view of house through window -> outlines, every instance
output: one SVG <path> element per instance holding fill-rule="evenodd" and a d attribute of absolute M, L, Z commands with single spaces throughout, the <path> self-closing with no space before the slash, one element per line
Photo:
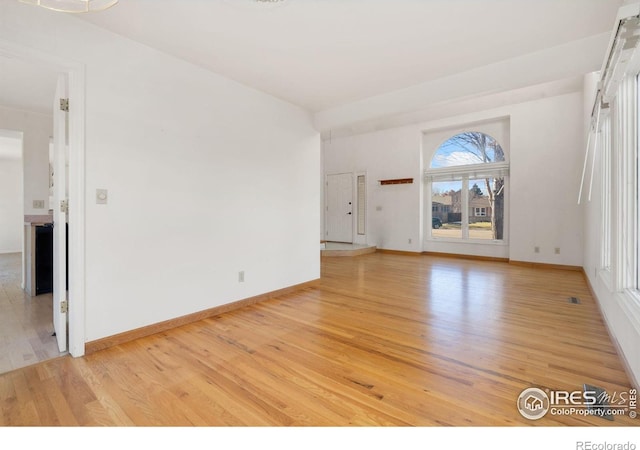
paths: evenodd
<path fill-rule="evenodd" d="M 505 177 L 508 169 L 503 149 L 497 141 L 489 135 L 478 132 L 465 132 L 456 135 L 444 142 L 437 150 L 426 173 L 427 179 L 431 181 L 431 206 L 432 218 L 431 237 L 436 238 L 446 238 L 480 240 L 504 240 Z"/>
<path fill-rule="evenodd" d="M 432 216 L 433 228 L 432 232 L 433 236 L 455 238 L 462 238 L 462 222 L 461 218 L 462 202 L 461 196 L 462 186 L 462 181 L 454 181 L 452 182 L 433 182 L 432 187 Z"/>

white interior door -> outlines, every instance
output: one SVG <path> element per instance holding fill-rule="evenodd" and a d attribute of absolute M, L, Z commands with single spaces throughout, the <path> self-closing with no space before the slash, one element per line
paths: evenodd
<path fill-rule="evenodd" d="M 353 175 L 349 173 L 344 174 L 327 175 L 326 190 L 326 241 L 353 243 Z"/>
<path fill-rule="evenodd" d="M 67 257 L 66 247 L 67 211 L 67 147 L 68 143 L 67 134 L 67 112 L 62 110 L 60 99 L 67 99 L 67 80 L 66 75 L 59 75 L 54 103 L 53 118 L 54 123 L 53 134 L 53 204 L 54 240 L 53 320 L 59 350 L 63 352 L 67 350 Z"/>

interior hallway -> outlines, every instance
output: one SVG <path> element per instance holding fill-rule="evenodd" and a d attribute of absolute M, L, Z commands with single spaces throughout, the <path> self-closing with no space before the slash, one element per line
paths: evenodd
<path fill-rule="evenodd" d="M 52 294 L 43 294 L 33 297 L 29 296 L 21 287 L 22 270 L 21 272 L 22 253 L 13 253 L 9 254 L 0 254 L 0 374 L 62 355 L 57 349 L 57 343 L 53 333 L 52 310 Z"/>

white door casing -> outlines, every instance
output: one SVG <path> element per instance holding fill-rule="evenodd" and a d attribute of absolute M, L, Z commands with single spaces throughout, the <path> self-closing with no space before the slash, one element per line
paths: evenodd
<path fill-rule="evenodd" d="M 67 277 L 66 268 L 67 264 L 66 239 L 67 214 L 66 171 L 67 123 L 67 112 L 61 109 L 61 99 L 67 99 L 67 76 L 62 74 L 58 78 L 53 113 L 54 130 L 53 134 L 54 154 L 53 160 L 54 168 L 53 202 L 54 240 L 53 320 L 59 351 L 63 352 L 67 350 L 67 312 L 68 308 L 67 297 Z"/>

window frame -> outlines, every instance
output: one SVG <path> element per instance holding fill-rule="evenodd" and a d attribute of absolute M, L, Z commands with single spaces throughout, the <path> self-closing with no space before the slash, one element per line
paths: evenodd
<path fill-rule="evenodd" d="M 426 207 L 427 216 L 425 222 L 429 228 L 424 238 L 429 241 L 494 245 L 508 245 L 509 239 L 509 223 L 508 219 L 509 209 L 509 163 L 505 152 L 505 161 L 490 163 L 463 165 L 431 169 L 426 169 L 424 179 L 426 200 L 431 207 Z M 432 183 L 446 181 L 462 181 L 462 210 L 469 212 L 469 181 L 484 178 L 504 178 L 505 199 L 503 225 L 503 238 L 499 240 L 491 239 L 477 239 L 469 238 L 469 213 L 462 214 L 462 238 L 441 237 L 433 235 L 433 230 L 431 226 L 433 216 L 432 207 Z"/>
<path fill-rule="evenodd" d="M 613 289 L 618 292 L 627 292 L 640 301 L 640 293 L 638 283 L 638 228 L 639 223 L 638 216 L 638 181 L 637 160 L 638 156 L 637 135 L 639 128 L 637 124 L 638 92 L 637 85 L 639 81 L 637 76 L 626 76 L 621 82 L 613 103 L 614 124 L 612 128 L 612 152 L 613 156 L 612 167 L 612 176 L 615 180 L 612 184 L 612 216 L 615 222 L 612 227 L 614 235 L 612 241 Z"/>
<path fill-rule="evenodd" d="M 485 207 L 474 207 L 474 217 L 487 217 L 487 208 Z M 479 211 L 480 213 L 480 214 L 478 213 Z"/>
<path fill-rule="evenodd" d="M 612 262 L 612 229 L 613 225 L 612 208 L 612 193 L 613 189 L 612 180 L 612 165 L 613 161 L 612 156 L 612 119 L 610 111 L 603 111 L 604 114 L 602 120 L 601 129 L 599 130 L 598 141 L 602 150 L 601 179 L 601 230 L 600 269 L 605 272 L 605 277 L 610 278 Z M 608 284 L 611 281 L 607 279 Z"/>

